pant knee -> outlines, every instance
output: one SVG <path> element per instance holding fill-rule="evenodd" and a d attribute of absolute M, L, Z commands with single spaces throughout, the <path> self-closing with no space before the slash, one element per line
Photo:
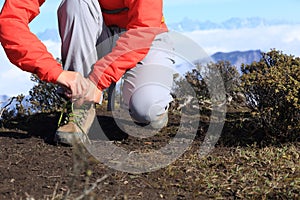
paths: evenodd
<path fill-rule="evenodd" d="M 150 123 L 157 120 L 160 116 L 167 112 L 169 105 L 169 103 L 173 100 L 171 95 L 169 89 L 166 88 L 159 85 L 147 85 L 141 87 L 134 92 L 131 97 L 129 103 L 129 110 L 130 114 L 134 121 L 142 123 Z"/>

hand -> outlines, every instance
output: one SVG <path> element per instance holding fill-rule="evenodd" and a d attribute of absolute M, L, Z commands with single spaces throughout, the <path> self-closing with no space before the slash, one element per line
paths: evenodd
<path fill-rule="evenodd" d="M 75 106 L 78 107 L 79 107 L 85 103 L 100 103 L 100 101 L 102 97 L 102 91 L 98 89 L 94 83 L 89 79 L 87 77 L 86 81 L 87 81 L 89 85 L 85 93 L 85 96 L 84 96 L 80 98 L 75 99 L 77 100 L 73 100 Z"/>
<path fill-rule="evenodd" d="M 73 100 L 75 100 L 83 98 L 86 94 L 88 90 L 90 84 L 87 79 L 82 76 L 79 72 L 67 71 L 63 71 L 59 76 L 57 80 L 57 83 L 67 88 L 65 95 Z"/>
<path fill-rule="evenodd" d="M 100 101 L 102 97 L 102 91 L 98 89 L 96 85 L 89 79 L 87 78 L 86 80 L 89 82 L 89 86 L 87 91 L 86 94 L 83 99 L 84 99 L 85 103 L 86 102 L 100 103 Z"/>

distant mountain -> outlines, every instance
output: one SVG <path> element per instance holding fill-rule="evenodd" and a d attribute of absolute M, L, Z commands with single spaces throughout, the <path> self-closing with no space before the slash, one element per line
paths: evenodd
<path fill-rule="evenodd" d="M 221 61 L 229 61 L 232 65 L 237 67 L 239 70 L 241 66 L 241 64 L 250 64 L 255 61 L 258 62 L 262 58 L 261 53 L 263 53 L 259 50 L 250 50 L 248 51 L 236 51 L 224 53 L 225 52 L 218 52 L 212 55 L 211 54 L 212 59 L 216 62 Z"/>
<path fill-rule="evenodd" d="M 5 95 L 0 95 L 0 107 L 1 107 L 3 103 L 7 101 L 9 98 L 9 96 Z"/>
<path fill-rule="evenodd" d="M 270 26 L 279 25 L 296 24 L 300 24 L 300 22 L 291 22 L 283 20 L 267 20 L 262 18 L 256 17 L 252 17 L 254 18 L 231 18 L 225 21 L 218 23 L 213 22 L 209 21 L 202 21 L 188 18 L 184 18 L 181 22 L 168 24 L 168 26 L 171 30 L 183 32 L 187 32 L 199 30 L 203 30 L 224 29 L 232 29 L 249 28 L 253 28 L 261 26 Z"/>
<path fill-rule="evenodd" d="M 201 21 L 197 19 L 191 19 L 186 17 L 182 21 L 174 23 L 167 23 L 170 30 L 181 32 L 189 32 L 199 30 L 205 30 L 222 29 L 229 30 L 234 29 L 249 28 L 253 28 L 263 26 L 286 25 L 296 24 L 300 24 L 300 22 L 291 22 L 283 20 L 267 20 L 263 18 L 256 17 L 248 18 L 231 18 L 222 22 L 218 23 L 210 21 Z M 39 39 L 43 41 L 46 40 L 51 40 L 55 42 L 60 42 L 59 33 L 57 29 L 47 29 L 44 31 L 36 34 Z"/>
<path fill-rule="evenodd" d="M 198 30 L 202 30 L 225 29 L 232 29 L 249 28 L 253 28 L 261 26 L 286 25 L 289 24 L 300 24 L 300 22 L 291 22 L 283 20 L 268 20 L 261 18 L 257 17 L 247 18 L 231 18 L 222 22 L 218 23 L 210 21 L 201 21 L 197 19 L 191 19 L 186 17 L 182 21 L 174 23 L 168 23 L 168 26 L 170 30 L 172 30 L 182 32 L 189 32 Z M 56 42 L 60 42 L 60 40 L 59 33 L 57 29 L 47 29 L 44 31 L 36 34 L 39 39 L 43 41 L 44 40 L 51 40 Z"/>

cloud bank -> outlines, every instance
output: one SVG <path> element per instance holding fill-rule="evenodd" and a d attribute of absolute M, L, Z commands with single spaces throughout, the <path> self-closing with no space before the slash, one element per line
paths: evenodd
<path fill-rule="evenodd" d="M 229 52 L 239 50 L 239 51 L 254 50 L 268 51 L 273 48 L 284 52 L 282 53 L 294 55 L 298 57 L 300 56 L 300 25 L 279 25 L 275 26 L 265 26 L 253 28 L 247 28 L 227 30 L 222 29 L 206 30 L 201 30 L 183 33 L 201 46 L 208 55 L 218 52 Z M 2 48 L 1 47 L 0 54 L 0 95 L 6 94 L 10 96 L 28 92 L 28 90 L 32 88 L 33 84 L 30 80 L 30 74 L 19 69 L 11 64 L 6 57 Z M 48 51 L 52 53 L 55 58 L 60 56 L 60 43 L 49 40 L 43 42 L 47 47 Z"/>
<path fill-rule="evenodd" d="M 32 88 L 34 84 L 30 79 L 31 74 L 22 70 L 10 63 L 2 47 L 0 49 L 0 95 L 16 96 L 16 95 L 20 94 L 24 94 L 24 95 L 28 94 L 28 91 Z M 48 51 L 55 57 L 53 58 L 60 57 L 60 43 L 47 40 L 42 42 L 46 45 Z"/>
<path fill-rule="evenodd" d="M 184 33 L 189 37 L 195 41 L 210 55 L 216 52 L 227 52 L 239 50 L 254 50 L 259 49 L 266 52 L 274 48 L 283 51 L 283 53 L 298 56 L 300 56 L 300 25 L 280 25 L 278 26 L 265 26 L 253 28 L 248 28 L 229 30 L 218 29 L 212 30 L 198 31 L 188 32 Z"/>

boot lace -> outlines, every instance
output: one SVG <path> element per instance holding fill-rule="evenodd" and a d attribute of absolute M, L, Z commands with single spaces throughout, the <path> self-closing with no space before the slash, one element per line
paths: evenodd
<path fill-rule="evenodd" d="M 82 127 L 84 118 L 86 117 L 86 114 L 88 109 L 88 105 L 83 105 L 79 108 L 81 109 L 77 109 L 78 113 L 74 112 L 74 103 L 72 102 L 68 102 L 66 103 L 65 103 L 61 112 L 58 123 L 58 127 L 68 124 L 69 122 L 73 122 L 80 129 L 82 133 L 86 134 Z"/>

